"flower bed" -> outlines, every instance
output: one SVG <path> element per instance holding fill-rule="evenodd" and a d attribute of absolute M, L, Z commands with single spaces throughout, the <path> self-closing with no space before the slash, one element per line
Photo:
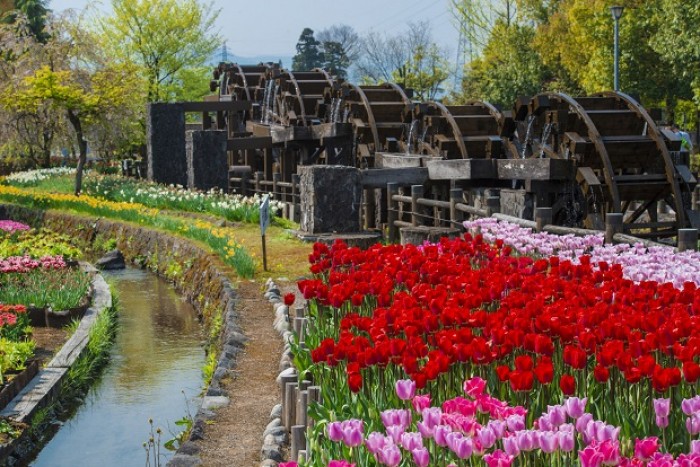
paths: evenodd
<path fill-rule="evenodd" d="M 308 352 L 297 348 L 296 362 L 302 379 L 311 379 L 322 386 L 322 403 L 311 406 L 310 414 L 317 422 L 313 432 L 309 465 L 324 465 L 340 459 L 362 465 L 464 465 L 462 459 L 485 464 L 570 465 L 575 459 L 586 465 L 697 465 L 700 401 L 697 395 L 700 346 L 700 293 L 692 277 L 676 271 L 673 282 L 633 281 L 628 270 L 635 260 L 658 272 L 670 251 L 642 252 L 638 249 L 605 250 L 595 237 L 580 240 L 591 243 L 573 247 L 564 244 L 549 252 L 545 243 L 516 255 L 518 247 L 493 236 L 494 244 L 485 243 L 484 237 L 467 235 L 465 239 L 445 240 L 436 246 L 375 246 L 365 251 L 337 244 L 330 248 L 317 244 L 310 258 L 314 279 L 300 281 L 299 288 L 309 302 Z M 436 434 L 437 426 L 449 426 L 450 442 Z M 421 394 L 416 400 L 411 391 L 395 390 L 398 384 L 410 386 Z M 524 234 L 509 232 L 509 243 L 523 241 Z M 518 425 L 508 426 L 508 417 L 518 415 Z"/>

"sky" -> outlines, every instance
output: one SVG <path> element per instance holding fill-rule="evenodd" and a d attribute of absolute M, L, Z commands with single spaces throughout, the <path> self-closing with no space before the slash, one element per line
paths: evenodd
<path fill-rule="evenodd" d="M 452 61 L 457 51 L 458 33 L 454 26 L 453 18 L 449 8 L 450 0 L 349 0 L 345 1 L 329 0 L 214 0 L 214 7 L 220 10 L 217 22 L 217 30 L 226 41 L 228 53 L 244 57 L 267 55 L 290 57 L 296 53 L 295 46 L 302 31 L 307 26 L 317 32 L 334 24 L 346 24 L 354 28 L 361 36 L 372 30 L 393 36 L 406 32 L 408 22 L 425 20 L 430 22 L 434 41 L 449 52 Z M 70 8 L 83 9 L 89 3 L 98 3 L 98 7 L 109 12 L 109 1 L 96 2 L 85 0 L 50 0 L 48 7 L 57 12 Z"/>

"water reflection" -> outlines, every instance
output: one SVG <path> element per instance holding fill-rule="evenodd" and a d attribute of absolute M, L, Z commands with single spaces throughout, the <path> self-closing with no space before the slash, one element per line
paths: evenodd
<path fill-rule="evenodd" d="M 200 345 L 203 336 L 192 307 L 180 299 L 170 285 L 149 273 L 137 269 L 104 274 L 108 281 L 112 282 L 120 297 L 119 329 L 109 365 L 102 379 L 72 419 L 66 423 L 46 446 L 31 465 L 52 467 L 84 465 L 117 466 L 144 465 L 146 456 L 141 444 L 148 440 L 149 432 L 148 418 L 152 418 L 156 426 L 162 427 L 164 432 L 163 441 L 171 437 L 170 433 L 179 431 L 174 422 L 186 414 L 186 397 L 190 402 L 191 413 L 196 413 L 197 402 L 192 401 L 201 390 L 201 369 L 204 363 L 204 352 Z M 172 457 L 166 450 L 166 458 Z"/>

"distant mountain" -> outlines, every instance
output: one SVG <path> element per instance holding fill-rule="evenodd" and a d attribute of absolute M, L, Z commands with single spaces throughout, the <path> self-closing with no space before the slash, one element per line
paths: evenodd
<path fill-rule="evenodd" d="M 292 62 L 292 56 L 263 55 L 248 57 L 239 56 L 234 54 L 228 53 L 227 56 L 227 61 L 244 65 L 248 65 L 268 62 L 272 62 L 276 63 L 282 60 L 282 67 L 290 67 Z M 213 65 L 217 64 L 222 60 L 222 55 L 219 50 L 216 55 L 212 60 Z"/>

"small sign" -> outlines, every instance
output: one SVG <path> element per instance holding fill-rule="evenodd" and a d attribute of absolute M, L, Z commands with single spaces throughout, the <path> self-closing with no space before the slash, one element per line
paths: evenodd
<path fill-rule="evenodd" d="M 263 200 L 260 206 L 259 213 L 260 211 L 260 222 L 261 234 L 264 236 L 267 228 L 270 222 L 270 218 L 269 195 L 264 195 Z"/>

